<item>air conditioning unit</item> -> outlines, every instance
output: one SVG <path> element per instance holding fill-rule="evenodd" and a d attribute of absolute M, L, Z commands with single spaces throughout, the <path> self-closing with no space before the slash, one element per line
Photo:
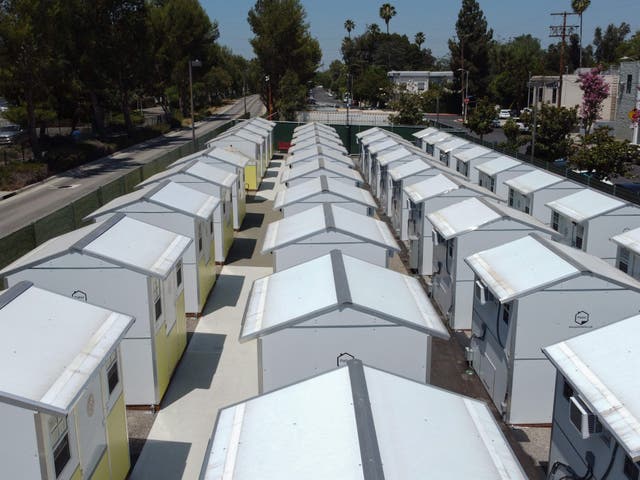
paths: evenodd
<path fill-rule="evenodd" d="M 432 230 L 432 241 L 434 245 L 435 246 L 439 245 L 439 233 L 434 230 Z"/>
<path fill-rule="evenodd" d="M 572 395 L 569 400 L 570 406 L 570 419 L 573 424 L 580 433 L 583 439 L 588 439 L 593 433 L 602 433 L 602 426 L 595 415 L 589 411 L 586 405 L 578 398 Z"/>
<path fill-rule="evenodd" d="M 474 289 L 474 293 L 476 298 L 477 298 L 481 305 L 485 305 L 487 302 L 487 294 L 486 287 L 483 283 L 478 280 L 475 281 Z"/>

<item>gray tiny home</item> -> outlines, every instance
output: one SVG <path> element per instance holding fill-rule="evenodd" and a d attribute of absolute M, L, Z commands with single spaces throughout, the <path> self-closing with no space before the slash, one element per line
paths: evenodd
<path fill-rule="evenodd" d="M 431 295 L 435 303 L 448 321 L 450 328 L 457 330 L 471 330 L 474 283 L 474 273 L 463 259 L 474 253 L 526 236 L 530 233 L 538 233 L 549 238 L 555 233 L 552 229 L 530 216 L 521 212 L 494 201 L 480 197 L 473 197 L 459 202 L 429 214 L 428 218 L 434 228 L 433 269 Z"/>
<path fill-rule="evenodd" d="M 435 160 L 440 162 L 446 166 L 453 169 L 452 160 L 453 156 L 467 150 L 474 148 L 476 144 L 460 137 L 452 136 L 440 142 L 437 142 L 434 146 L 432 155 Z"/>
<path fill-rule="evenodd" d="M 518 161 L 511 157 L 503 155 L 480 164 L 475 167 L 478 179 L 477 184 L 484 188 L 499 196 L 502 200 L 507 201 L 509 197 L 509 187 L 504 183 L 509 179 L 521 176 L 536 169 L 534 166 Z"/>
<path fill-rule="evenodd" d="M 640 281 L 640 228 L 635 228 L 614 236 L 610 239 L 617 247 L 616 263 L 615 264 L 617 268 Z"/>
<path fill-rule="evenodd" d="M 364 180 L 359 172 L 340 163 L 325 159 L 322 155 L 314 159 L 295 166 L 290 166 L 284 169 L 282 174 L 281 181 L 287 187 L 294 186 L 312 179 L 322 176 L 342 182 L 346 184 L 362 188 L 364 185 Z"/>
<path fill-rule="evenodd" d="M 377 266 L 334 250 L 327 254 L 255 281 L 247 303 L 240 334 L 241 343 L 257 339 L 259 392 L 268 392 L 335 368 L 350 358 L 357 358 L 375 366 L 423 383 L 429 381 L 431 365 L 431 336 L 447 340 L 449 334 L 418 280 L 386 268 Z"/>
<path fill-rule="evenodd" d="M 637 380 L 640 369 L 640 316 L 636 315 L 601 328 L 547 347 L 543 351 L 556 368 L 555 397 L 549 461 L 549 480 L 580 477 L 605 478 L 636 479 L 640 477 L 640 386 Z"/>
<path fill-rule="evenodd" d="M 376 156 L 386 151 L 387 153 L 409 143 L 404 140 L 388 132 L 384 138 L 371 142 L 365 145 L 365 151 L 364 164 L 361 165 L 361 171 L 365 180 L 371 185 L 371 189 L 376 184 L 378 176 L 378 166 Z"/>
<path fill-rule="evenodd" d="M 389 174 L 389 169 L 412 161 L 418 159 L 427 159 L 426 155 L 415 147 L 411 145 L 403 145 L 399 147 L 388 151 L 382 152 L 376 156 L 376 163 L 377 169 L 370 185 L 372 193 L 379 201 L 382 209 L 385 213 L 389 213 L 388 206 L 391 201 L 391 178 Z"/>
<path fill-rule="evenodd" d="M 395 162 L 402 161 L 402 158 L 411 154 L 411 150 L 416 147 L 406 141 L 390 137 L 389 141 L 385 141 L 377 142 L 371 145 L 368 150 L 371 156 L 371 168 L 369 184 L 372 194 L 378 198 L 380 194 L 380 184 L 386 174 L 387 166 Z"/>
<path fill-rule="evenodd" d="M 532 234 L 526 237 L 472 255 L 465 259 L 475 274 L 472 332 L 469 352 L 473 368 L 482 381 L 489 395 L 506 422 L 512 424 L 549 424 L 552 418 L 555 369 L 542 352 L 542 348 L 614 322 L 637 313 L 640 302 L 640 283 L 604 261 L 574 248 Z"/>
<path fill-rule="evenodd" d="M 478 183 L 478 172 L 475 167 L 500 156 L 501 154 L 493 150 L 480 145 L 472 146 L 474 147 L 456 151 L 452 154 L 449 167 L 454 168 L 466 178 L 473 183 Z"/>
<path fill-rule="evenodd" d="M 271 223 L 267 228 L 261 254 L 271 253 L 274 259 L 273 267 L 276 272 L 326 254 L 337 247 L 346 254 L 379 266 L 388 267 L 389 258 L 400 250 L 386 224 L 373 218 L 330 204 L 323 204 Z"/>
<path fill-rule="evenodd" d="M 321 158 L 326 162 L 338 163 L 350 168 L 355 168 L 354 160 L 350 157 L 340 152 L 322 145 L 314 145 L 312 147 L 299 151 L 294 154 L 289 154 L 286 159 L 286 166 L 292 168 L 302 165 L 307 162 L 314 162 Z"/>
<path fill-rule="evenodd" d="M 612 264 L 616 262 L 617 246 L 611 242 L 609 237 L 640 226 L 640 209 L 636 206 L 605 195 L 590 189 L 583 190 L 547 203 L 547 207 L 551 209 L 551 227 L 559 233 L 559 241 L 601 258 Z"/>
<path fill-rule="evenodd" d="M 448 139 L 456 138 L 452 134 L 447 132 L 441 131 L 437 131 L 420 139 L 420 148 L 428 154 L 432 156 L 434 155 L 434 150 L 435 144 L 445 141 Z"/>

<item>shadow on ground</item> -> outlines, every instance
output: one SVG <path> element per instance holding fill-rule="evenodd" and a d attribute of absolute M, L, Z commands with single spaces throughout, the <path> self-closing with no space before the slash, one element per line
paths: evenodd
<path fill-rule="evenodd" d="M 145 445 L 145 455 L 150 455 L 153 460 L 152 465 L 154 465 L 153 471 L 137 472 L 129 478 L 133 479 L 155 480 L 162 479 L 178 479 L 182 478 L 185 470 L 187 457 L 191 448 L 191 443 L 153 440 L 146 440 Z"/>
<path fill-rule="evenodd" d="M 252 238 L 236 238 L 228 254 L 226 259 L 225 264 L 230 265 L 236 262 L 252 258 L 257 244 L 257 240 Z"/>
<path fill-rule="evenodd" d="M 247 230 L 253 228 L 260 228 L 263 223 L 265 215 L 261 213 L 246 213 L 245 217 L 241 226 L 241 231 Z"/>
<path fill-rule="evenodd" d="M 221 308 L 229 306 L 236 306 L 239 300 L 245 278 L 244 276 L 238 275 L 221 274 L 218 278 L 214 289 L 208 299 L 201 314 L 205 316 Z"/>

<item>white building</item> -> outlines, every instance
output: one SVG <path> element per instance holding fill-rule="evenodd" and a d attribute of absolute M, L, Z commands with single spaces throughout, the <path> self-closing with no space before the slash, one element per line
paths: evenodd
<path fill-rule="evenodd" d="M 545 348 L 544 352 L 557 370 L 552 433 L 549 460 L 550 480 L 558 480 L 569 475 L 597 478 L 637 479 L 640 475 L 640 387 L 636 379 L 640 368 L 640 352 L 638 340 L 640 333 L 640 316 L 637 315 Z"/>
<path fill-rule="evenodd" d="M 326 162 L 339 163 L 349 168 L 355 168 L 354 161 L 348 156 L 338 151 L 323 145 L 314 145 L 314 146 L 297 152 L 293 154 L 288 155 L 286 161 L 286 165 L 290 167 L 295 167 L 303 164 L 307 162 L 317 161 L 320 157 Z"/>
<path fill-rule="evenodd" d="M 420 158 L 417 154 L 424 154 L 412 145 L 402 145 L 395 148 L 385 150 L 377 154 L 373 166 L 373 173 L 371 181 L 369 185 L 374 196 L 379 200 L 383 210 L 390 200 L 390 186 L 391 182 L 388 173 L 389 168 Z"/>
<path fill-rule="evenodd" d="M 420 130 L 416 132 L 412 133 L 412 136 L 417 139 L 414 141 L 417 147 L 422 149 L 424 150 L 422 147 L 422 143 L 421 139 L 436 133 L 440 131 L 437 128 L 433 127 L 427 127 L 427 128 Z"/>
<path fill-rule="evenodd" d="M 4 479 L 98 479 L 125 480 L 130 466 L 126 415 L 122 392 L 122 372 L 120 366 L 120 342 L 133 321 L 131 317 L 37 288 L 28 282 L 22 282 L 0 293 L 0 323 L 3 333 L 0 337 L 0 439 L 0 465 Z"/>
<path fill-rule="evenodd" d="M 451 71 L 399 71 L 393 70 L 386 73 L 389 80 L 393 83 L 395 87 L 404 87 L 408 92 L 418 94 L 428 91 L 432 85 L 441 85 L 448 82 L 453 82 L 455 74 Z"/>
<path fill-rule="evenodd" d="M 117 214 L 107 220 L 95 223 L 47 241 L 3 269 L 0 273 L 10 287 L 22 281 L 32 281 L 35 285 L 57 293 L 129 315 L 136 319 L 122 343 L 122 363 L 124 374 L 125 403 L 129 405 L 158 406 L 168 386 L 169 380 L 186 346 L 186 324 L 183 273 L 183 259 L 192 239 L 128 217 L 123 214 Z"/>
<path fill-rule="evenodd" d="M 322 176 L 336 180 L 352 186 L 360 187 L 364 186 L 364 180 L 359 172 L 340 163 L 326 160 L 321 156 L 316 157 L 318 158 L 300 164 L 296 167 L 289 166 L 283 170 L 281 181 L 288 187 L 294 186 L 312 179 Z"/>
<path fill-rule="evenodd" d="M 611 323 L 637 313 L 640 300 L 640 283 L 602 260 L 571 247 L 536 236 L 532 235 L 470 256 L 466 260 L 476 275 L 475 279 L 471 347 L 473 368 L 482 380 L 492 400 L 507 422 L 513 424 L 548 424 L 552 418 L 555 370 L 540 350 L 544 347 Z"/>
<path fill-rule="evenodd" d="M 389 132 L 384 132 L 387 134 L 382 138 L 366 143 L 368 139 L 374 138 L 374 136 L 363 139 L 363 147 L 365 151 L 364 156 L 364 162 L 361 166 L 361 170 L 366 181 L 370 183 L 372 186 L 376 184 L 378 167 L 377 164 L 376 156 L 386 151 L 389 151 L 397 149 L 404 145 L 405 146 L 411 145 L 407 141 Z"/>
<path fill-rule="evenodd" d="M 531 165 L 518 161 L 508 156 L 501 156 L 480 164 L 475 167 L 478 173 L 478 184 L 482 187 L 497 195 L 504 201 L 508 201 L 509 197 L 509 188 L 505 182 L 510 179 L 521 176 L 536 169 Z"/>
<path fill-rule="evenodd" d="M 246 478 L 260 478 L 264 480 L 390 479 L 421 480 L 425 478 L 495 480 L 524 480 L 526 476 L 488 408 L 483 402 L 406 379 L 364 365 L 353 359 L 346 366 L 290 386 L 223 409 L 219 412 L 200 475 L 201 480 L 240 480 Z M 461 439 L 465 441 L 464 462 L 460 458 L 460 450 L 450 447 Z"/>
<path fill-rule="evenodd" d="M 323 204 L 272 223 L 268 225 L 261 254 L 272 253 L 274 258 L 274 271 L 279 271 L 328 253 L 332 250 L 338 248 L 344 253 L 376 265 L 387 267 L 389 258 L 400 249 L 385 223 L 370 217 L 358 214 L 349 210 L 328 204 Z"/>
<path fill-rule="evenodd" d="M 635 228 L 611 237 L 611 241 L 617 246 L 616 267 L 636 279 L 640 281 L 640 228 Z"/>
<path fill-rule="evenodd" d="M 428 155 L 434 156 L 434 148 L 437 143 L 442 142 L 448 139 L 458 137 L 454 137 L 451 133 L 441 131 L 437 131 L 429 135 L 423 136 L 420 140 L 420 148 L 425 151 Z"/>
<path fill-rule="evenodd" d="M 432 156 L 438 161 L 450 168 L 454 169 L 455 165 L 452 165 L 452 158 L 462 153 L 462 151 L 468 150 L 474 148 L 476 144 L 465 139 L 457 137 L 449 137 L 442 141 L 434 144 Z"/>
<path fill-rule="evenodd" d="M 288 152 L 290 155 L 294 155 L 302 151 L 319 146 L 338 152 L 342 155 L 348 155 L 348 151 L 343 145 L 341 140 L 317 135 L 302 138 L 289 148 Z"/>
<path fill-rule="evenodd" d="M 451 328 L 457 330 L 471 328 L 474 282 L 474 273 L 463 260 L 474 253 L 509 242 L 536 232 L 549 238 L 556 232 L 529 215 L 494 201 L 479 197 L 472 197 L 426 215 L 434 229 L 432 280 L 431 296 L 447 319 Z"/>
<path fill-rule="evenodd" d="M 311 122 L 299 126 L 294 129 L 292 137 L 294 139 L 300 136 L 306 135 L 310 132 L 321 132 L 326 135 L 332 136 L 335 138 L 339 138 L 339 136 L 334 128 L 324 124 L 316 122 Z"/>
<path fill-rule="evenodd" d="M 249 183 L 250 189 L 254 184 L 259 185 L 262 178 L 264 177 L 267 151 L 266 139 L 262 136 L 250 132 L 245 130 L 229 130 L 206 143 L 207 148 L 217 147 L 220 148 L 227 148 L 239 151 L 252 160 L 245 168 L 245 182 Z"/>
<path fill-rule="evenodd" d="M 328 254 L 278 272 L 254 282 L 245 311 L 240 337 L 241 342 L 257 339 L 259 392 L 268 392 L 335 368 L 350 358 L 357 358 L 371 365 L 419 382 L 429 382 L 431 365 L 431 336 L 449 339 L 447 331 L 417 279 L 380 267 L 333 250 Z"/>
<path fill-rule="evenodd" d="M 454 169 L 466 178 L 473 183 L 479 183 L 478 172 L 476 167 L 491 160 L 501 156 L 498 152 L 480 145 L 475 146 L 462 150 L 457 151 L 451 155 L 449 167 Z"/>

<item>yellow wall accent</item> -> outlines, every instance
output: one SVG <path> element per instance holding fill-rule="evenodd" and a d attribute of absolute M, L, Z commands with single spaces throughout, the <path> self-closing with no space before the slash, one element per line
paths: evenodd
<path fill-rule="evenodd" d="M 82 470 L 78 467 L 73 474 L 70 479 L 71 480 L 82 480 Z"/>
<path fill-rule="evenodd" d="M 206 262 L 204 255 L 199 259 L 197 269 L 198 269 L 199 309 L 201 312 L 207 300 L 210 292 L 216 280 L 216 270 L 214 249 L 215 247 L 213 240 L 210 246 L 211 251 L 209 262 Z"/>
<path fill-rule="evenodd" d="M 224 240 L 223 249 L 223 253 L 226 258 L 229 251 L 232 245 L 234 238 L 234 233 L 233 222 L 230 214 L 229 218 L 232 220 L 227 223 L 222 218 L 223 225 L 222 223 L 223 231 L 223 242 Z"/>
<path fill-rule="evenodd" d="M 169 373 L 173 372 L 183 352 L 186 345 L 186 326 L 185 301 L 184 289 L 176 300 L 176 322 L 170 332 L 168 338 L 169 368 Z"/>
<path fill-rule="evenodd" d="M 159 400 L 162 398 L 168 386 L 170 374 L 169 365 L 168 341 L 166 333 L 166 324 L 163 324 L 156 334 L 155 339 L 156 372 L 157 375 Z"/>
<path fill-rule="evenodd" d="M 91 480 L 110 480 L 109 458 L 108 457 L 107 452 L 105 452 L 102 457 L 91 476 Z"/>
<path fill-rule="evenodd" d="M 111 480 L 124 480 L 126 477 L 130 468 L 130 461 L 126 414 L 123 394 L 121 394 L 108 415 L 106 424 L 107 430 L 107 442 L 111 471 Z"/>
<path fill-rule="evenodd" d="M 241 226 L 246 214 L 246 194 L 245 197 L 237 199 L 238 211 L 238 217 L 240 226 Z"/>
<path fill-rule="evenodd" d="M 254 191 L 258 189 L 258 178 L 257 167 L 256 163 L 250 163 L 245 166 L 245 173 L 244 178 L 246 190 L 250 190 Z"/>

